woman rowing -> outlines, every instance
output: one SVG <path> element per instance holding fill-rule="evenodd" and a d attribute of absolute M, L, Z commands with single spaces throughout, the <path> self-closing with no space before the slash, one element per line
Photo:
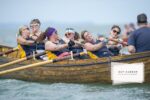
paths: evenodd
<path fill-rule="evenodd" d="M 44 31 L 43 33 L 40 29 L 41 23 L 39 19 L 33 19 L 32 21 L 31 19 L 30 25 L 31 31 L 31 35 L 30 35 L 33 40 L 37 42 L 36 46 L 37 52 L 39 52 L 45 50 L 44 41 L 45 43 L 45 37 L 46 37 L 44 33 Z"/>
<path fill-rule="evenodd" d="M 49 59 L 53 59 L 58 57 L 62 57 L 70 55 L 70 53 L 68 49 L 68 47 L 71 47 L 75 45 L 76 44 L 72 41 L 71 40 L 67 43 L 66 43 L 61 39 L 59 37 L 57 33 L 57 30 L 55 28 L 49 27 L 48 27 L 45 32 L 46 38 L 47 36 L 48 41 L 46 41 L 45 46 L 45 48 L 48 52 L 48 57 Z"/>
<path fill-rule="evenodd" d="M 65 41 L 67 44 L 70 40 L 75 42 L 75 45 L 71 47 L 67 48 L 70 50 L 68 51 L 73 51 L 73 53 L 78 53 L 83 51 L 82 45 L 80 41 L 80 37 L 78 33 L 73 30 L 75 29 L 71 28 L 66 28 L 65 37 L 64 41 Z"/>
<path fill-rule="evenodd" d="M 107 45 L 109 49 L 114 55 L 115 56 L 117 56 L 118 55 L 120 50 L 122 46 L 122 44 L 120 44 L 124 41 L 120 38 L 119 39 L 119 35 L 121 31 L 121 28 L 117 25 L 113 25 L 111 29 L 109 39 L 108 37 L 109 40 Z"/>
<path fill-rule="evenodd" d="M 19 28 L 19 33 L 17 38 L 18 46 L 18 47 L 20 51 L 20 57 L 22 58 L 30 55 L 34 53 L 32 52 L 35 51 L 36 47 L 35 46 L 35 42 L 30 36 L 30 31 L 28 27 L 28 26 L 25 25 Z"/>
<path fill-rule="evenodd" d="M 33 40 L 36 41 L 36 53 L 39 53 L 44 52 L 45 48 L 45 41 L 46 35 L 45 37 L 44 31 L 43 33 L 40 29 L 41 23 L 39 19 L 33 19 L 32 21 L 31 19 L 30 25 L 31 31 L 31 35 L 30 35 Z M 41 57 L 37 57 L 40 59 L 45 59 L 45 56 L 39 56 Z"/>
<path fill-rule="evenodd" d="M 81 33 L 81 37 L 84 41 L 85 42 L 84 47 L 87 51 L 90 51 L 90 55 L 92 52 L 92 55 L 90 57 L 92 58 L 93 56 L 93 60 L 95 58 L 102 57 L 106 57 L 111 56 L 111 52 L 107 49 L 106 44 L 107 41 L 103 41 L 97 40 L 94 39 L 91 33 L 85 30 L 86 31 L 82 31 Z"/>

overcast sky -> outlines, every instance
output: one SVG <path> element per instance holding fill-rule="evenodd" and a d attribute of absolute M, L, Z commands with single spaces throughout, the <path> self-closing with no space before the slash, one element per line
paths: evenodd
<path fill-rule="evenodd" d="M 39 18 L 42 22 L 46 22 L 51 21 L 59 23 L 81 23 L 86 22 L 98 24 L 105 24 L 120 23 L 131 22 L 135 22 L 137 14 L 142 13 L 146 13 L 150 18 L 150 0 L 0 0 L 0 23 L 10 23 L 14 22 L 17 23 L 24 22 L 28 22 L 32 19 L 35 18 Z"/>

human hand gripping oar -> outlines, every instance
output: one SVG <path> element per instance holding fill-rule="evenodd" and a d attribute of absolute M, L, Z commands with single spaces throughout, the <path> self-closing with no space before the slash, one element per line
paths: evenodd
<path fill-rule="evenodd" d="M 0 65 L 0 69 L 1 68 L 11 65 L 21 62 L 27 60 L 32 59 L 34 57 L 38 57 L 46 54 L 46 51 L 33 55 L 28 56 L 17 60 L 13 61 Z"/>
<path fill-rule="evenodd" d="M 108 40 L 121 44 L 125 46 L 128 46 L 127 42 L 124 42 L 117 39 L 116 41 L 116 39 L 108 38 L 107 37 Z"/>
<path fill-rule="evenodd" d="M 19 50 L 19 48 L 17 47 L 15 48 L 14 48 L 4 52 L 0 52 L 0 56 L 2 56 L 13 52 Z"/>
<path fill-rule="evenodd" d="M 0 71 L 0 75 L 9 74 L 7 73 L 16 72 L 17 71 L 26 69 L 35 67 L 47 64 L 57 62 L 71 58 L 71 56 L 65 56 L 67 57 L 58 58 L 51 60 L 43 61 L 41 62 L 28 65 L 19 67 L 6 70 L 2 71 Z M 87 52 L 80 52 L 82 53 L 77 53 L 73 55 L 73 57 L 80 56 L 87 54 Z"/>

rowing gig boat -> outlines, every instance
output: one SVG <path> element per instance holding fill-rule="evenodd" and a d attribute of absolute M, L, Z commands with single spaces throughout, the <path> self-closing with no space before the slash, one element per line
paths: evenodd
<path fill-rule="evenodd" d="M 2 78 L 7 79 L 15 79 L 27 81 L 42 82 L 56 82 L 75 83 L 97 83 L 95 82 L 102 83 L 111 83 L 111 67 L 110 63 L 112 62 L 116 62 L 133 63 L 143 62 L 145 66 L 145 82 L 149 82 L 150 84 L 150 51 L 148 52 L 137 53 L 130 55 L 123 55 L 111 57 L 107 57 L 101 58 L 94 60 L 90 59 L 78 60 L 67 60 L 59 62 L 49 64 L 32 68 L 19 71 L 7 74 L 0 76 L 1 80 Z M 18 55 L 18 51 L 16 51 L 14 52 L 9 54 L 2 57 L 0 57 L 0 64 L 6 63 L 13 60 L 17 59 Z M 15 67 L 17 66 L 21 66 L 38 62 L 40 61 L 34 60 L 29 60 L 18 64 L 16 64 L 13 66 L 9 66 L 9 68 Z M 0 45 L 0 52 L 3 52 L 13 48 L 12 47 Z M 2 69 L 0 69 L 0 70 L 4 70 Z"/>

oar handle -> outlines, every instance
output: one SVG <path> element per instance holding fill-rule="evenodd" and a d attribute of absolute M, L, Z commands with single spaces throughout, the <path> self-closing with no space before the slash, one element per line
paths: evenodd
<path fill-rule="evenodd" d="M 1 52 L 0 55 L 1 56 L 11 53 L 20 49 L 16 47 L 16 48 L 11 49 L 5 52 Z"/>

